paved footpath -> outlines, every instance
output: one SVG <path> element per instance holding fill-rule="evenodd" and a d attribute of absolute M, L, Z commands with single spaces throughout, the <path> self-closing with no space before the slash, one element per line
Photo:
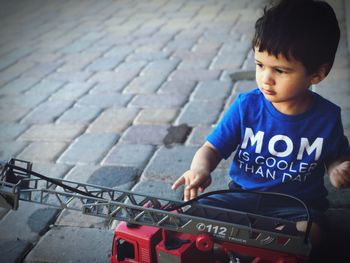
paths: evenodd
<path fill-rule="evenodd" d="M 0 159 L 5 160 L 14 157 L 34 162 L 34 171 L 53 177 L 136 191 L 174 199 L 181 198 L 181 191 L 174 192 L 170 190 L 171 183 L 188 168 L 193 155 L 229 103 L 234 99 L 237 93 L 251 89 L 255 86 L 252 76 L 254 65 L 250 42 L 255 19 L 259 16 L 264 0 L 143 0 L 73 0 L 51 1 L 42 0 L 12 1 L 0 0 Z M 60 210 L 42 205 L 20 202 L 20 207 L 16 212 L 0 208 L 0 262 L 108 262 L 114 228 L 117 223 L 71 211 Z M 342 38 L 333 71 L 324 83 L 313 89 L 342 106 L 345 132 L 350 139 L 350 80 L 349 45 L 346 32 L 345 0 L 332 0 L 342 28 Z M 326 182 L 329 188 L 332 207 L 329 213 L 334 226 L 335 239 L 342 233 L 350 233 L 350 226 L 343 224 L 350 219 L 350 191 L 336 191 Z M 223 163 L 213 174 L 215 182 L 210 189 L 217 189 L 228 180 L 224 177 L 228 163 Z M 230 74 L 239 72 L 233 80 Z"/>

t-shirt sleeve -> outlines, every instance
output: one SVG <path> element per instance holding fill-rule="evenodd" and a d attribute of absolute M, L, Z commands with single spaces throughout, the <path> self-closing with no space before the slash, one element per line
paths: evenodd
<path fill-rule="evenodd" d="M 226 160 L 236 148 L 239 142 L 240 134 L 240 124 L 241 120 L 240 107 L 240 95 L 231 105 L 225 113 L 220 121 L 213 131 L 209 135 L 206 140 L 211 143 L 221 155 Z"/>

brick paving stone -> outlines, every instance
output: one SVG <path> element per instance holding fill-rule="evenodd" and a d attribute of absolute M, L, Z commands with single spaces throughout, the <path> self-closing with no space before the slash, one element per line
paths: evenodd
<path fill-rule="evenodd" d="M 131 125 L 139 110 L 135 108 L 110 108 L 102 113 L 90 126 L 88 129 L 88 133 L 100 133 L 106 132 L 112 133 L 110 132 L 120 133 L 124 131 L 128 127 Z"/>
<path fill-rule="evenodd" d="M 44 232 L 48 229 L 49 225 L 53 223 L 58 212 L 58 209 L 50 207 L 46 205 L 39 204 L 29 203 L 23 201 L 19 201 L 19 206 L 18 210 L 13 210 L 6 214 L 4 218 L 0 221 L 1 239 L 14 240 L 18 239 L 27 241 L 31 243 L 35 243 Z M 7 231 L 7 229 L 11 229 L 11 231 Z"/>
<path fill-rule="evenodd" d="M 55 100 L 51 100 L 53 101 L 47 101 L 41 104 L 27 115 L 22 121 L 24 123 L 32 124 L 49 123 L 54 121 L 61 115 L 72 105 L 72 101 Z"/>
<path fill-rule="evenodd" d="M 128 85 L 124 90 L 124 92 L 129 93 L 152 93 L 156 91 L 167 78 L 170 73 L 174 70 L 178 62 L 174 60 L 162 60 L 164 61 L 158 60 L 160 61 L 151 62 L 141 73 L 139 77 L 135 79 L 130 83 Z M 156 78 L 153 76 L 157 76 Z"/>
<path fill-rule="evenodd" d="M 195 100 L 216 100 L 225 99 L 228 95 L 230 91 L 231 87 L 230 83 L 228 82 L 215 81 L 217 80 L 213 81 L 210 81 L 200 82 L 197 86 L 195 90 L 192 95 L 192 99 Z"/>
<path fill-rule="evenodd" d="M 35 78 L 21 77 L 22 78 L 18 78 L 0 87 L 0 95 L 11 94 L 18 94 L 23 92 L 27 90 L 36 83 L 39 81 Z"/>
<path fill-rule="evenodd" d="M 56 81 L 50 81 L 44 80 L 34 85 L 26 91 L 25 95 L 32 94 L 35 96 L 37 94 L 52 94 L 64 85 L 64 82 Z"/>
<path fill-rule="evenodd" d="M 102 54 L 97 52 L 91 53 L 83 52 L 81 53 L 70 54 L 66 54 L 59 60 L 64 64 L 59 68 L 58 72 L 67 72 L 74 71 L 74 72 L 82 70 L 93 61 Z"/>
<path fill-rule="evenodd" d="M 216 123 L 222 109 L 222 101 L 218 100 L 208 101 L 200 101 L 196 100 L 194 101 L 190 101 L 184 108 L 182 112 L 177 119 L 175 123 L 180 124 L 184 123 L 191 126 L 202 125 L 207 125 Z"/>
<path fill-rule="evenodd" d="M 77 138 L 59 158 L 57 162 L 61 163 L 72 164 L 81 164 L 96 163 L 101 160 L 111 147 L 115 144 L 119 137 L 117 134 L 110 134 L 106 133 L 104 134 L 84 134 Z"/>
<path fill-rule="evenodd" d="M 24 141 L 38 141 L 67 142 L 71 141 L 84 131 L 86 127 L 80 124 L 37 124 L 32 126 L 21 135 L 17 140 Z"/>
<path fill-rule="evenodd" d="M 120 92 L 126 87 L 124 86 L 128 83 L 124 80 L 120 80 L 120 81 L 113 82 L 109 82 L 97 83 L 89 92 L 94 94 L 99 93 L 101 94 L 109 92 Z"/>
<path fill-rule="evenodd" d="M 211 126 L 198 126 L 193 128 L 191 133 L 188 138 L 186 142 L 186 145 L 193 146 L 199 146 L 203 145 L 206 140 L 206 139 L 209 134 L 213 129 Z"/>
<path fill-rule="evenodd" d="M 21 142 L 15 141 L 13 142 L 0 142 L 0 160 L 8 160 L 11 158 L 16 157 L 17 154 L 25 148 L 27 144 L 26 142 Z"/>
<path fill-rule="evenodd" d="M 3 70 L 0 75 L 0 85 L 3 85 L 8 82 L 18 77 L 27 70 L 33 66 L 33 63 L 31 62 L 26 62 L 18 61 L 18 62 Z"/>
<path fill-rule="evenodd" d="M 163 181 L 168 183 L 172 183 L 180 176 L 186 171 L 190 168 L 191 161 L 195 153 L 198 148 L 197 147 L 175 146 L 171 148 L 162 147 L 156 152 L 145 169 L 141 176 L 141 180 L 148 180 Z"/>
<path fill-rule="evenodd" d="M 33 162 L 33 166 L 32 170 L 36 172 L 44 175 L 49 177 L 58 178 L 64 178 L 64 177 L 69 171 L 72 167 L 72 166 L 64 164 L 41 162 Z M 26 160 L 24 161 L 28 161 L 30 160 Z"/>
<path fill-rule="evenodd" d="M 0 142 L 3 141 L 9 141 L 14 140 L 22 133 L 28 128 L 28 126 L 23 124 L 13 123 L 0 123 Z"/>
<path fill-rule="evenodd" d="M 74 101 L 78 99 L 83 95 L 88 92 L 92 85 L 91 83 L 87 83 L 81 82 L 83 83 L 69 83 L 50 96 L 50 100 L 61 100 Z"/>
<path fill-rule="evenodd" d="M 158 91 L 159 94 L 181 94 L 185 96 L 189 96 L 192 92 L 194 89 L 196 85 L 196 81 L 192 80 L 184 80 L 180 78 L 176 79 L 164 82 Z"/>
<path fill-rule="evenodd" d="M 67 82 L 83 82 L 89 79 L 92 75 L 92 73 L 91 72 L 81 71 L 71 71 L 65 72 L 57 71 L 55 72 L 54 72 L 45 77 L 45 79 L 52 80 L 62 81 Z"/>
<path fill-rule="evenodd" d="M 87 94 L 79 99 L 77 103 L 79 104 L 77 105 L 83 105 L 94 106 L 102 108 L 115 107 L 122 107 L 126 106 L 133 97 L 134 96 L 130 94 L 114 93 L 109 93 L 99 94 L 93 93 L 95 94 Z"/>
<path fill-rule="evenodd" d="M 91 71 L 105 71 L 112 70 L 116 68 L 118 64 L 120 64 L 124 59 L 125 58 L 121 57 L 119 59 L 116 57 L 102 57 L 95 60 L 90 64 L 86 67 L 86 70 Z"/>
<path fill-rule="evenodd" d="M 1 250 L 0 258 L 0 262 L 9 263 L 11 263 L 20 262 L 24 255 L 32 248 L 32 244 L 29 242 L 24 240 L 16 239 L 4 239 L 0 238 L 0 252 Z"/>
<path fill-rule="evenodd" d="M 16 157 L 23 160 L 29 160 L 33 162 L 54 162 L 58 156 L 62 153 L 67 146 L 67 144 L 62 142 L 32 142 Z"/>
<path fill-rule="evenodd" d="M 37 64 L 34 65 L 28 70 L 23 74 L 23 77 L 31 77 L 39 79 L 41 79 L 53 72 L 54 72 L 60 67 L 60 63 L 58 62 L 45 62 Z"/>
<path fill-rule="evenodd" d="M 218 70 L 195 69 L 177 69 L 179 70 L 175 70 L 169 77 L 169 80 L 177 80 L 179 79 L 187 81 L 203 81 L 219 79 L 220 73 L 220 71 Z"/>
<path fill-rule="evenodd" d="M 130 103 L 129 106 L 133 106 L 143 108 L 179 108 L 183 106 L 186 102 L 188 98 L 184 95 L 180 94 L 139 94 L 141 95 L 136 95 Z"/>
<path fill-rule="evenodd" d="M 24 107 L 18 108 L 20 107 L 12 108 L 2 108 L 0 105 L 0 121 L 3 122 L 17 122 L 21 119 L 27 114 L 28 114 L 31 109 L 29 108 L 22 108 Z"/>
<path fill-rule="evenodd" d="M 153 196 L 161 198 L 169 199 L 174 200 L 180 200 L 182 196 L 182 192 L 179 190 L 175 192 L 175 191 L 171 190 L 171 185 L 173 185 L 169 182 L 166 182 L 150 180 L 140 180 L 131 190 L 135 193 L 139 193 L 145 195 Z M 136 199 L 137 201 L 141 201 L 142 200 L 137 200 L 137 197 Z"/>
<path fill-rule="evenodd" d="M 56 123 L 63 123 L 82 124 L 86 124 L 90 123 L 100 114 L 101 110 L 99 107 L 93 106 L 75 105 L 75 106 L 66 111 L 57 121 Z"/>
<path fill-rule="evenodd" d="M 48 95 L 46 94 L 19 94 L 15 96 L 4 96 L 0 97 L 0 107 L 6 110 L 7 109 L 11 109 L 16 107 L 27 108 L 33 108 L 46 99 L 47 99 Z"/>
<path fill-rule="evenodd" d="M 47 262 L 69 262 L 73 263 L 84 262 L 108 262 L 111 251 L 111 246 L 113 238 L 113 230 L 73 227 L 54 227 L 42 237 L 35 247 L 26 257 L 24 261 L 25 263 L 42 261 Z M 93 253 L 89 253 L 89 251 L 94 251 Z"/>
<path fill-rule="evenodd" d="M 151 157 L 155 151 L 155 147 L 151 145 L 135 144 L 124 144 L 118 143 L 115 147 L 114 146 L 101 163 L 103 165 L 123 166 L 130 167 L 134 167 L 140 170 L 144 168 Z"/>
<path fill-rule="evenodd" d="M 141 124 L 168 124 L 172 122 L 176 117 L 177 116 L 179 111 L 176 109 L 166 108 L 158 109 L 149 108 L 151 109 L 145 109 L 141 110 L 137 117 L 135 119 L 133 123 L 134 124 L 136 125 Z"/>
<path fill-rule="evenodd" d="M 168 125 L 133 125 L 128 128 L 123 134 L 120 140 L 120 142 L 124 143 L 137 144 L 146 144 L 159 145 L 163 144 L 163 140 L 167 134 Z"/>
<path fill-rule="evenodd" d="M 170 147 L 174 144 L 184 144 L 187 138 L 190 133 L 192 128 L 185 124 L 181 124 L 176 126 L 172 125 L 167 129 L 168 134 L 164 137 L 163 142 L 165 146 Z"/>

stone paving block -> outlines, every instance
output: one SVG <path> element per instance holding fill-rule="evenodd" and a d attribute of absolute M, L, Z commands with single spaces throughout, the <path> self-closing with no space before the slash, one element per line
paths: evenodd
<path fill-rule="evenodd" d="M 68 72 L 58 71 L 54 72 L 46 76 L 45 79 L 52 80 L 67 82 L 83 82 L 87 80 L 92 76 L 92 72 L 82 71 L 77 71 L 79 70 L 75 71 L 66 71 Z"/>
<path fill-rule="evenodd" d="M 77 103 L 80 105 L 97 106 L 101 108 L 116 107 L 123 107 L 127 105 L 132 98 L 133 97 L 131 94 L 113 93 L 109 93 L 99 94 L 93 93 L 95 94 L 88 94 L 79 99 Z"/>
<path fill-rule="evenodd" d="M 83 69 L 98 57 L 102 54 L 95 52 L 83 52 L 81 53 L 69 54 L 65 54 L 60 60 L 63 64 L 59 69 L 58 71 L 63 72 L 68 72 L 73 71 L 75 72 L 83 70 Z"/>
<path fill-rule="evenodd" d="M 0 86 L 0 95 L 18 94 L 23 92 L 27 90 L 38 82 L 38 79 L 34 78 L 25 77 L 21 77 L 21 78 L 14 79 L 14 80 L 6 84 L 7 85 Z"/>
<path fill-rule="evenodd" d="M 48 95 L 53 93 L 63 86 L 64 84 L 63 82 L 59 81 L 51 81 L 43 80 L 36 84 L 26 91 L 26 95 L 29 94 L 33 94 L 34 96 L 37 94 L 48 94 Z"/>
<path fill-rule="evenodd" d="M 39 238 L 42 235 L 49 229 L 49 225 L 53 223 L 58 213 L 58 209 L 46 205 L 30 203 L 24 201 L 20 201 L 18 210 L 13 210 L 6 214 L 2 220 L 0 221 L 1 239 L 14 240 L 23 240 L 27 241 L 31 243 L 35 243 Z M 7 231 L 7 229 L 11 229 L 11 231 Z"/>
<path fill-rule="evenodd" d="M 12 123 L 0 123 L 0 141 L 9 141 L 14 140 L 22 133 L 28 128 L 28 126 L 24 124 Z"/>
<path fill-rule="evenodd" d="M 159 61 L 152 62 L 141 72 L 139 77 L 135 79 L 125 88 L 124 92 L 131 93 L 152 93 L 156 91 L 167 78 L 170 73 L 174 70 L 178 62 L 174 60 L 165 60 Z M 157 76 L 156 78 L 153 76 Z"/>
<path fill-rule="evenodd" d="M 59 62 L 45 62 L 37 64 L 34 65 L 28 70 L 23 74 L 23 77 L 31 77 L 39 79 L 41 79 L 53 72 L 54 72 L 59 68 L 60 64 Z"/>
<path fill-rule="evenodd" d="M 133 125 L 128 128 L 123 134 L 120 140 L 120 142 L 124 143 L 137 144 L 144 144 L 159 145 L 163 144 L 163 140 L 167 134 L 168 125 Z"/>
<path fill-rule="evenodd" d="M 183 106 L 186 102 L 188 98 L 184 95 L 180 94 L 139 94 L 141 95 L 136 95 L 130 103 L 129 106 L 133 106 L 143 108 L 179 108 Z"/>
<path fill-rule="evenodd" d="M 26 254 L 28 252 L 29 252 L 33 245 L 29 242 L 25 240 L 17 239 L 4 239 L 0 237 L 0 262 L 7 263 L 12 263 L 21 262 Z"/>
<path fill-rule="evenodd" d="M 47 101 L 41 104 L 32 111 L 26 116 L 22 119 L 21 123 L 34 124 L 41 124 L 53 122 L 61 115 L 72 105 L 72 101 L 55 100 L 51 100 L 53 101 Z"/>
<path fill-rule="evenodd" d="M 155 196 L 156 197 L 168 199 L 173 200 L 181 200 L 183 194 L 180 190 L 174 191 L 170 188 L 172 184 L 170 182 L 166 182 L 149 180 L 140 180 L 131 190 L 135 193 L 139 193 L 143 195 Z M 139 200 L 136 198 L 137 202 L 142 200 Z"/>
<path fill-rule="evenodd" d="M 86 124 L 90 123 L 101 113 L 101 109 L 99 107 L 93 106 L 75 105 L 75 106 L 66 111 L 57 121 L 58 124 L 63 123 L 82 124 Z"/>
<path fill-rule="evenodd" d="M 87 83 L 81 82 L 83 83 L 69 83 L 50 96 L 50 100 L 60 100 L 75 101 L 89 91 L 92 85 Z"/>
<path fill-rule="evenodd" d="M 48 232 L 44 236 L 25 258 L 24 262 L 28 263 L 31 262 L 69 262 L 73 263 L 84 262 L 108 262 L 111 251 L 111 246 L 114 234 L 113 230 L 106 230 L 91 228 L 67 227 L 54 227 Z M 88 253 L 91 251 L 95 251 L 92 253 Z"/>
<path fill-rule="evenodd" d="M 144 168 L 151 157 L 155 151 L 155 147 L 151 145 L 133 144 L 120 144 L 120 143 L 111 149 L 111 150 L 101 163 L 103 165 L 112 165 L 121 166 L 134 167 L 140 170 Z"/>
<path fill-rule="evenodd" d="M 170 147 L 174 144 L 184 144 L 192 128 L 185 124 L 181 124 L 176 126 L 172 125 L 167 129 L 168 134 L 164 137 L 163 142 L 165 146 Z"/>
<path fill-rule="evenodd" d="M 100 133 L 111 132 L 120 133 L 124 131 L 128 127 L 132 124 L 133 121 L 139 110 L 135 108 L 112 108 L 105 111 L 92 123 L 88 129 L 88 132 L 93 133 Z"/>
<path fill-rule="evenodd" d="M 48 98 L 48 94 L 19 94 L 15 96 L 4 96 L 0 97 L 0 104 L 2 108 L 6 110 L 10 110 L 17 107 L 24 108 L 33 108 Z"/>
<path fill-rule="evenodd" d="M 28 114 L 31 109 L 29 108 L 22 107 L 18 107 L 12 108 L 14 107 L 8 108 L 4 107 L 3 109 L 0 105 L 0 121 L 3 122 L 17 122 L 21 120 L 24 116 Z"/>
<path fill-rule="evenodd" d="M 32 62 L 28 62 L 18 61 L 18 62 L 14 64 L 3 70 L 2 71 L 0 75 L 0 85 L 3 85 L 8 82 L 20 76 L 20 75 L 31 67 L 32 67 L 33 63 Z"/>
<path fill-rule="evenodd" d="M 126 84 L 127 84 L 127 81 L 123 80 L 119 80 L 119 81 L 112 82 L 108 82 L 98 83 L 89 91 L 91 94 L 101 94 L 111 92 L 120 92 L 124 89 Z"/>
<path fill-rule="evenodd" d="M 25 148 L 28 143 L 15 141 L 16 142 L 0 142 L 0 160 L 9 160 L 9 159 L 14 157 Z"/>
<path fill-rule="evenodd" d="M 80 124 L 37 124 L 33 125 L 17 139 L 24 141 L 28 140 L 31 141 L 51 141 L 55 142 L 58 141 L 67 142 L 71 141 L 76 137 L 83 132 L 86 127 Z"/>
<path fill-rule="evenodd" d="M 141 180 L 148 180 L 163 181 L 168 183 L 172 183 L 180 176 L 186 171 L 190 168 L 190 165 L 194 155 L 198 148 L 196 147 L 175 146 L 172 148 L 168 148 L 162 147 L 155 153 L 147 166 L 141 176 Z"/>
<path fill-rule="evenodd" d="M 102 159 L 107 152 L 118 140 L 119 136 L 116 134 L 104 133 L 106 134 L 84 134 L 77 138 L 59 158 L 57 162 L 61 163 L 72 164 L 79 164 L 96 163 Z"/>
<path fill-rule="evenodd" d="M 35 162 L 54 162 L 57 158 L 64 150 L 67 146 L 67 144 L 63 142 L 31 142 L 18 156 L 17 154 L 17 158 L 24 160 L 29 160 Z"/>
<path fill-rule="evenodd" d="M 32 170 L 36 172 L 44 175 L 49 177 L 58 178 L 64 178 L 64 177 L 72 167 L 72 166 L 67 165 L 63 164 L 53 163 L 33 162 L 33 165 Z"/>
<path fill-rule="evenodd" d="M 207 125 L 216 123 L 222 109 L 222 101 L 218 100 L 208 101 L 202 101 L 194 100 L 196 101 L 191 101 L 187 104 L 185 106 L 182 112 L 177 119 L 175 123 L 180 124 L 185 123 L 191 126 L 202 125 Z M 200 111 L 197 109 L 201 109 Z"/>
<path fill-rule="evenodd" d="M 102 57 L 95 60 L 90 64 L 86 67 L 86 70 L 91 71 L 103 71 L 114 70 L 117 66 L 117 65 L 121 63 L 124 59 L 125 58 L 121 57 L 119 59 L 116 57 Z"/>
<path fill-rule="evenodd" d="M 197 126 L 192 129 L 192 131 L 187 140 L 186 145 L 193 146 L 199 146 L 203 145 L 206 140 L 207 137 L 213 129 L 211 126 Z"/>
<path fill-rule="evenodd" d="M 197 69 L 196 69 L 180 69 L 173 71 L 168 80 L 177 80 L 181 79 L 187 81 L 203 81 L 219 79 L 220 73 L 220 71 L 218 70 Z"/>
<path fill-rule="evenodd" d="M 178 110 L 176 109 L 166 109 L 168 108 L 160 109 L 155 109 L 152 108 L 148 109 L 144 109 L 140 111 L 139 115 L 135 118 L 134 123 L 135 125 L 144 124 L 168 124 L 172 122 L 176 117 L 178 114 Z"/>
<path fill-rule="evenodd" d="M 194 89 L 196 85 L 196 81 L 192 80 L 183 80 L 179 78 L 180 79 L 176 79 L 169 81 L 164 82 L 160 88 L 157 92 L 160 94 L 181 94 L 185 96 L 189 96 L 192 92 Z"/>
<path fill-rule="evenodd" d="M 228 82 L 215 81 L 217 80 L 213 81 L 210 81 L 200 82 L 197 86 L 195 90 L 192 95 L 192 99 L 195 100 L 219 100 L 224 99 L 227 97 L 231 90 L 231 84 Z"/>

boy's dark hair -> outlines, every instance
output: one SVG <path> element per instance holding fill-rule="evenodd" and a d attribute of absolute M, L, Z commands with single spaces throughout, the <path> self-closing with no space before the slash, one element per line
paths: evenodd
<path fill-rule="evenodd" d="M 320 1 L 306 0 L 281 0 L 279 4 L 274 6 L 269 9 L 264 8 L 264 14 L 256 21 L 255 28 L 255 34 L 252 42 L 253 48 L 257 48 L 261 52 L 265 51 L 276 56 L 283 55 L 286 59 L 293 58 L 301 62 L 309 73 L 314 73 L 322 64 L 329 64 L 326 74 L 328 74 L 333 64 L 340 37 L 340 30 L 336 16 L 329 4 Z"/>

